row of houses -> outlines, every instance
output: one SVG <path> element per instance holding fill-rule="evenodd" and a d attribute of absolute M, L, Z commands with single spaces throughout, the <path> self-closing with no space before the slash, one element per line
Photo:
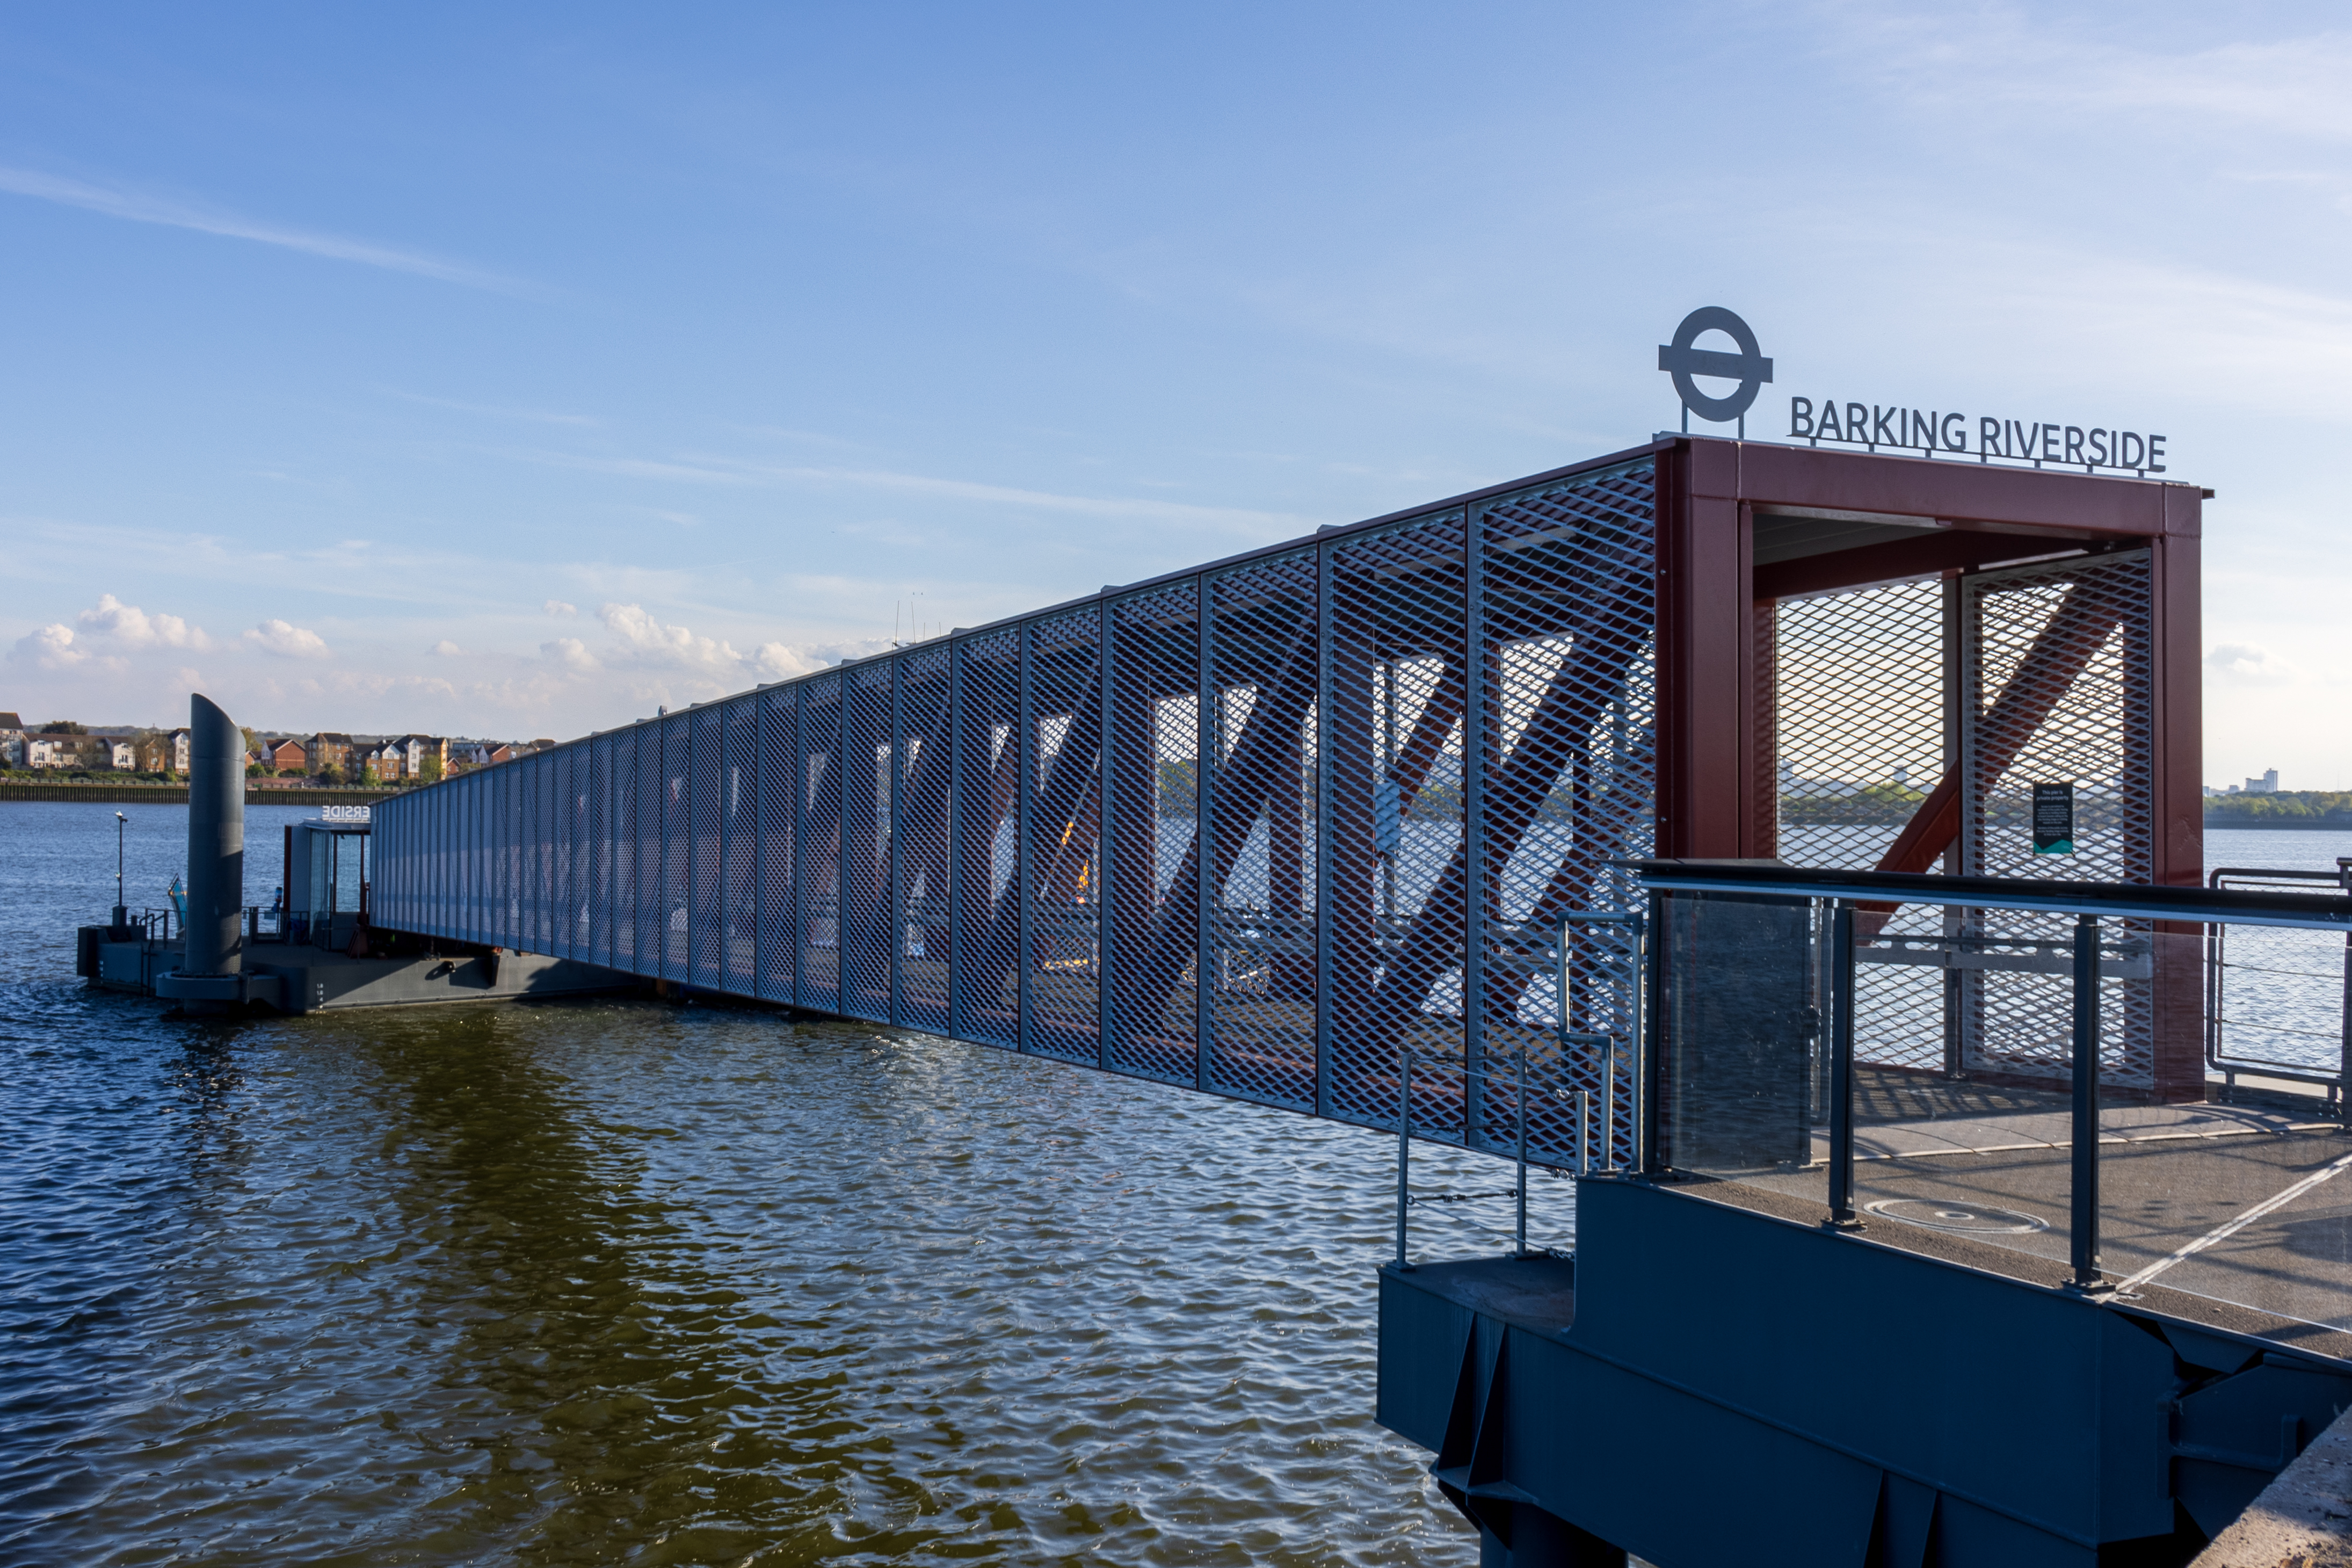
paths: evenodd
<path fill-rule="evenodd" d="M 246 762 L 248 774 L 391 784 L 429 781 L 449 773 L 505 762 L 555 744 L 544 739 L 528 743 L 411 734 L 393 735 L 328 731 L 304 736 L 247 731 Z M 0 711 L 0 767 L 40 771 L 106 771 L 183 774 L 188 770 L 190 731 L 86 725 L 59 721 L 29 729 L 16 713 Z"/>

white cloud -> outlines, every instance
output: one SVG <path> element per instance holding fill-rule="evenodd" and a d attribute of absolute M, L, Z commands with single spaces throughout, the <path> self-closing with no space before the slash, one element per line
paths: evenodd
<path fill-rule="evenodd" d="M 592 672 L 601 668 L 599 662 L 580 639 L 565 637 L 541 644 L 541 657 L 581 673 Z"/>
<path fill-rule="evenodd" d="M 434 644 L 429 651 L 436 655 L 445 657 L 456 657 L 463 654 L 463 649 L 452 641 L 445 638 Z"/>
<path fill-rule="evenodd" d="M 150 616 L 138 607 L 122 604 L 111 594 L 102 595 L 96 607 L 80 612 L 76 619 L 86 632 L 113 637 L 132 649 L 155 647 L 205 650 L 215 646 L 207 635 L 181 617 L 161 613 Z"/>
<path fill-rule="evenodd" d="M 551 598 L 546 600 L 543 608 L 548 615 L 557 616 L 575 616 L 578 613 L 577 607 L 573 605 L 559 599 Z"/>
<path fill-rule="evenodd" d="M 757 675 L 763 680 L 775 680 L 812 672 L 824 667 L 825 661 L 804 651 L 793 648 L 782 643 L 772 641 L 760 646 L 750 658 L 749 662 Z"/>
<path fill-rule="evenodd" d="M 281 657 L 298 658 L 315 658 L 328 657 L 330 650 L 323 639 L 314 631 L 296 626 L 282 619 L 272 618 L 244 633 L 244 638 L 268 652 Z"/>
<path fill-rule="evenodd" d="M 125 220 L 176 227 L 279 247 L 325 258 L 432 278 L 443 281 L 512 292 L 518 288 L 512 281 L 418 254 L 343 237 L 285 228 L 156 196 L 16 168 L 0 167 L 0 191 L 88 210 Z"/>
<path fill-rule="evenodd" d="M 2300 672 L 2294 666 L 2259 646 L 2245 644 L 2221 644 L 2212 648 L 2206 657 L 2205 665 L 2227 684 L 2249 686 L 2279 686 L 2298 680 Z"/>
<path fill-rule="evenodd" d="M 62 624 L 50 624 L 21 637 L 12 647 L 9 657 L 11 662 L 32 665 L 46 671 L 64 671 L 85 662 L 91 657 L 87 651 L 74 648 L 75 635 L 72 628 Z"/>
<path fill-rule="evenodd" d="M 599 615 L 605 626 L 621 639 L 625 653 L 637 663 L 674 667 L 719 674 L 736 674 L 746 668 L 744 658 L 725 642 L 694 634 L 686 626 L 664 625 L 640 605 L 607 603 L 600 606 Z"/>

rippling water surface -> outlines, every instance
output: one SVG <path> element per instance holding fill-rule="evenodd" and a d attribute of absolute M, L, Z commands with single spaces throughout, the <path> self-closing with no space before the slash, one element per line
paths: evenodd
<path fill-rule="evenodd" d="M 1374 1135 L 927 1037 L 745 1010 L 629 1001 L 467 1007 L 220 1024 L 163 1019 L 159 1003 L 88 992 L 71 974 L 70 929 L 112 901 L 111 807 L 0 805 L 0 1562 L 59 1563 L 785 1563 L 813 1562 L 1465 1563 L 1475 1542 L 1425 1480 L 1426 1456 L 1372 1426 L 1373 1270 L 1390 1246 L 1391 1145 Z M 140 808 L 131 901 L 155 901 L 181 853 L 182 816 Z M 1451 1226 L 1432 1250 L 1494 1250 L 1501 1233 Z M 257 809 L 247 826 L 257 855 L 278 839 L 276 817 Z M 1492 1187 L 1501 1166 L 1454 1156 L 1464 1180 Z M 1565 1195 L 1538 1222 L 1563 1230 Z"/>

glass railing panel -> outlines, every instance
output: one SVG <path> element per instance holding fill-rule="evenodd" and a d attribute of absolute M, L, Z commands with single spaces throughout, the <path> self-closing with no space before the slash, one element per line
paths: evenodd
<path fill-rule="evenodd" d="M 1827 1196 L 1822 1151 L 1825 901 L 1745 894 L 1679 893 L 1664 900 L 1664 983 L 1660 1025 L 1663 1074 L 1658 1118 L 1659 1163 L 1680 1173 L 1736 1179 L 1818 1206 Z"/>
<path fill-rule="evenodd" d="M 1862 904 L 1854 911 L 1853 1209 L 1862 1225 L 1896 1244 L 1942 1237 L 2063 1262 L 2068 1253 L 2071 937 L 2061 916 L 1912 904 L 1894 908 Z M 1887 997 L 1901 997 L 1900 1028 L 1889 1027 Z M 1998 1257 L 1974 1260 L 2000 1268 Z"/>
<path fill-rule="evenodd" d="M 2198 1300 L 2237 1310 L 2215 1321 L 2294 1341 L 2324 1329 L 2352 1333 L 2352 1144 L 2321 1083 L 2271 1078 L 2263 1092 L 2202 1102 L 2109 1095 L 2100 1110 L 2099 1215 L 2102 1272 L 2146 1304 L 2203 1318 Z M 2151 939 L 2158 985 L 2193 994 L 2158 996 L 2158 1029 L 2200 1026 L 2216 1050 L 2230 1039 L 2227 1013 L 2215 1016 L 2210 1000 L 2237 989 L 2241 1040 L 2254 1024 L 2271 1028 L 2276 1056 L 2301 1051 L 2305 1060 L 2283 1063 L 2312 1079 L 2331 1075 L 2342 1047 L 2344 936 L 2296 927 L 2168 925 Z M 2331 1017 L 2311 994 L 2323 982 L 2334 994 Z"/>

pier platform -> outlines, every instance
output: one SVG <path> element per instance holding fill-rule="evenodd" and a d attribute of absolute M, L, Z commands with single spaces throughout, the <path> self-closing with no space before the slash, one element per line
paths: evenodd
<path fill-rule="evenodd" d="M 290 1015 L 355 1008 L 521 1000 L 641 990 L 646 984 L 638 978 L 574 960 L 447 943 L 428 953 L 359 958 L 312 945 L 263 942 L 247 948 L 243 998 Z M 158 979 L 177 970 L 181 961 L 181 942 L 132 933 L 113 941 L 108 927 L 95 927 L 96 940 L 85 939 L 83 975 L 101 988 L 141 994 L 165 994 L 171 988 Z"/>

